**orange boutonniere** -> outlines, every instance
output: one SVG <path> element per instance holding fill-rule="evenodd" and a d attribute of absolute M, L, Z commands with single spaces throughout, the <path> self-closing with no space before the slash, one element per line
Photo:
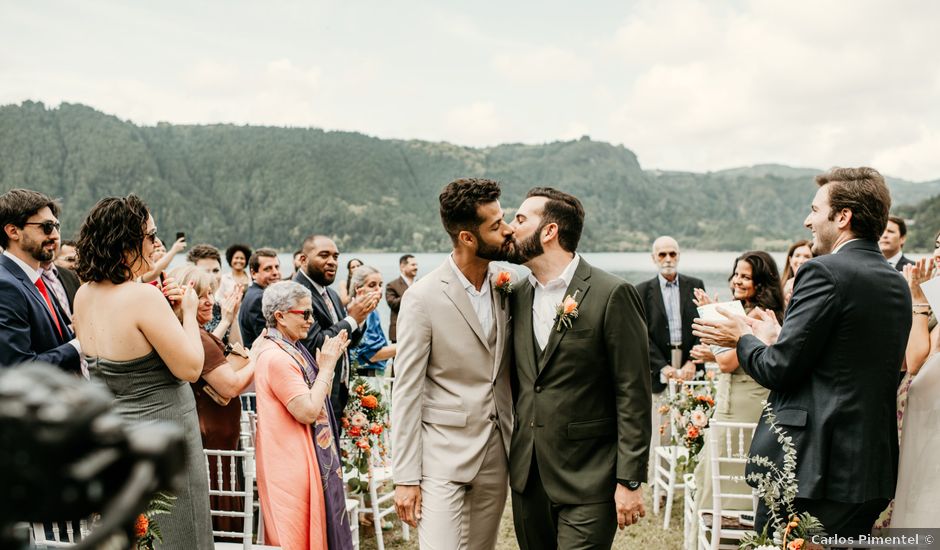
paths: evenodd
<path fill-rule="evenodd" d="M 507 297 L 511 295 L 513 291 L 512 276 L 509 271 L 500 271 L 495 276 L 493 282 L 493 286 L 500 294 L 500 306 L 505 308 Z"/>
<path fill-rule="evenodd" d="M 574 296 L 568 295 L 556 308 L 556 331 L 561 332 L 563 328 L 570 328 L 573 322 L 578 316 L 579 313 L 578 308 L 579 304 L 576 300 L 577 290 Z"/>

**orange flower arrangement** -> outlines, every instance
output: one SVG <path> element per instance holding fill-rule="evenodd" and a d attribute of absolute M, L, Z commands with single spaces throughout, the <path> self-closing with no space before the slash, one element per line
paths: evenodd
<path fill-rule="evenodd" d="M 368 409 L 374 409 L 378 407 L 378 401 L 376 397 L 372 395 L 366 395 L 361 398 L 361 402 L 362 406 Z"/>
<path fill-rule="evenodd" d="M 556 331 L 561 332 L 563 328 L 570 328 L 577 317 L 579 313 L 578 309 L 579 303 L 575 300 L 579 291 L 576 291 L 574 296 L 569 295 L 565 297 L 562 303 L 556 307 Z"/>
<path fill-rule="evenodd" d="M 364 479 L 371 472 L 376 454 L 384 460 L 386 454 L 384 446 L 383 433 L 389 428 L 387 407 L 382 393 L 372 388 L 367 379 L 359 378 L 352 381 L 350 385 L 354 394 L 350 400 L 342 418 L 343 436 L 340 441 L 342 449 L 343 470 L 354 475 L 348 482 L 348 491 L 353 494 L 366 490 L 368 486 Z"/>

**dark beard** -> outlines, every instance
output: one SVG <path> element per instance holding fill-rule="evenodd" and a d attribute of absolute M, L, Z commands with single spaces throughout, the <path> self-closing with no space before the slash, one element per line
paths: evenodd
<path fill-rule="evenodd" d="M 544 254 L 544 249 L 540 240 L 541 230 L 535 232 L 528 238 L 520 242 L 514 239 L 514 246 L 511 247 L 508 259 L 511 263 L 520 264 L 524 264 L 534 258 Z"/>
<path fill-rule="evenodd" d="M 478 244 L 476 255 L 479 258 L 491 261 L 508 261 L 511 254 L 511 250 L 512 240 L 510 236 L 502 245 L 498 246 L 490 245 L 482 240 L 479 234 L 475 234 Z"/>
<path fill-rule="evenodd" d="M 24 249 L 28 254 L 41 263 L 52 261 L 55 255 L 55 250 L 48 250 L 44 248 L 45 245 L 55 241 L 52 240 L 45 240 L 36 242 L 34 241 L 28 242 L 24 242 Z"/>
<path fill-rule="evenodd" d="M 335 279 L 335 274 L 333 279 L 328 280 L 323 272 L 312 270 L 308 268 L 304 270 L 308 277 L 313 281 L 319 285 L 323 287 L 328 287 L 333 283 Z"/>

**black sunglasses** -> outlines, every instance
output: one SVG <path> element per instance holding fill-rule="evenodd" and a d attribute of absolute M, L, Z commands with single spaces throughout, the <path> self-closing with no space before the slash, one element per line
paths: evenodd
<path fill-rule="evenodd" d="M 310 319 L 313 313 L 312 309 L 309 308 L 304 310 L 289 310 L 286 312 L 295 314 L 302 315 L 304 320 L 306 321 Z"/>
<path fill-rule="evenodd" d="M 152 244 L 156 244 L 157 233 L 156 229 L 152 231 L 145 234 L 145 238 L 149 240 Z"/>
<path fill-rule="evenodd" d="M 48 220 L 43 222 L 25 222 L 24 225 L 36 225 L 42 228 L 45 235 L 51 235 L 54 231 L 58 231 L 60 228 L 60 223 Z"/>

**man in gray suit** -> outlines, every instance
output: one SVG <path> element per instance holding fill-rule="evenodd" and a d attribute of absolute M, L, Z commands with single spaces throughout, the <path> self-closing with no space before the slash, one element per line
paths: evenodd
<path fill-rule="evenodd" d="M 645 514 L 640 483 L 646 480 L 651 427 L 651 395 L 647 331 L 641 299 L 634 287 L 621 279 L 591 266 L 576 251 L 584 222 L 584 210 L 578 198 L 551 188 L 534 188 L 517 211 L 512 226 L 515 232 L 512 260 L 525 264 L 532 272 L 515 293 L 512 307 L 514 363 L 512 388 L 516 415 L 510 451 L 510 476 L 515 533 L 522 550 L 583 549 L 610 549 L 616 529 L 633 524 Z"/>
<path fill-rule="evenodd" d="M 512 420 L 512 402 L 510 385 L 509 300 L 495 284 L 498 275 L 489 262 L 505 259 L 513 240 L 499 203 L 500 186 L 492 180 L 469 178 L 448 183 L 439 197 L 442 222 L 453 243 L 453 252 L 441 266 L 413 284 L 402 297 L 391 414 L 396 508 L 401 520 L 417 528 L 421 550 L 492 550 L 495 546 L 500 520 L 507 496 L 508 454 Z"/>

